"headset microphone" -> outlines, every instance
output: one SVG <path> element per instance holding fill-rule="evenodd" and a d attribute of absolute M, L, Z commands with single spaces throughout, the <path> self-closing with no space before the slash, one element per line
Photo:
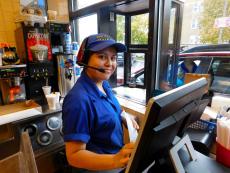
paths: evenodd
<path fill-rule="evenodd" d="M 78 65 L 83 66 L 85 67 L 94 69 L 100 72 L 105 73 L 106 72 L 105 69 L 95 67 L 91 66 L 88 65 L 80 62 L 77 62 Z"/>

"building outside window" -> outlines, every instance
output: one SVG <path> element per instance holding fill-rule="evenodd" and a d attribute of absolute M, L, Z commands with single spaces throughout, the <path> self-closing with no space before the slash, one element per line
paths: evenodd
<path fill-rule="evenodd" d="M 201 2 L 197 2 L 193 4 L 192 11 L 194 13 L 200 13 L 202 11 L 202 7 Z"/>
<path fill-rule="evenodd" d="M 200 42 L 200 36 L 198 35 L 191 35 L 190 38 L 189 43 L 192 44 L 199 44 Z"/>
<path fill-rule="evenodd" d="M 199 27 L 199 23 L 198 19 L 193 19 L 191 25 L 191 29 L 198 29 Z"/>

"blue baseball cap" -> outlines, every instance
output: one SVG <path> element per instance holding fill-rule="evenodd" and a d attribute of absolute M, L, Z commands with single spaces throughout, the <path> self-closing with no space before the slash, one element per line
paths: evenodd
<path fill-rule="evenodd" d="M 112 37 L 108 35 L 103 33 L 99 33 L 99 34 L 92 35 L 87 38 L 87 42 L 85 46 L 85 49 L 88 50 L 95 52 L 100 51 L 104 49 L 109 47 L 113 47 L 115 48 L 117 52 L 124 52 L 126 51 L 126 47 L 125 45 L 121 43 L 117 43 Z"/>
<path fill-rule="evenodd" d="M 97 52 L 109 47 L 113 47 L 115 48 L 117 52 L 124 52 L 127 50 L 125 45 L 121 43 L 117 43 L 112 37 L 108 35 L 103 33 L 98 33 L 100 34 L 91 35 L 85 38 L 81 44 L 78 54 L 77 58 L 77 62 L 80 63 L 80 62 L 85 63 L 87 64 L 88 58 L 86 55 L 86 54 L 88 51 Z"/>

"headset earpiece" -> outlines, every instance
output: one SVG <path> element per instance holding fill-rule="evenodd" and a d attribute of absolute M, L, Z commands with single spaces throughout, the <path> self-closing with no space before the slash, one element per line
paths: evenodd
<path fill-rule="evenodd" d="M 86 50 L 88 39 L 88 37 L 84 39 L 80 47 L 77 57 L 77 62 L 84 63 L 85 61 L 85 57 L 87 49 Z"/>

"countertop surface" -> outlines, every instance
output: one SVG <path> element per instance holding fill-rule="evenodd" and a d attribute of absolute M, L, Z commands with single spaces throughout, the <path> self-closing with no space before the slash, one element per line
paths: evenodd
<path fill-rule="evenodd" d="M 53 110 L 48 109 L 48 106 L 46 105 L 42 105 L 42 106 L 35 103 L 29 106 L 26 106 L 24 101 L 20 103 L 17 103 L 8 105 L 0 106 L 0 125 L 2 125 L 13 122 L 31 118 L 31 117 L 40 116 L 57 112 L 61 111 L 61 106 L 62 105 L 58 104 L 57 109 Z"/>
<path fill-rule="evenodd" d="M 63 109 L 61 109 L 62 105 L 58 104 L 56 109 L 54 110 L 50 110 L 47 105 L 39 105 L 35 103 L 29 106 L 28 105 L 26 106 L 25 102 L 20 102 L 22 103 L 17 103 L 8 105 L 0 106 L 0 125 L 22 120 L 29 119 L 32 117 L 43 116 L 49 114 L 56 113 L 54 112 L 59 112 Z M 144 104 L 136 101 L 131 98 L 124 97 L 120 95 L 116 94 L 116 96 L 120 104 L 125 111 L 131 115 L 143 117 L 145 113 L 146 107 Z M 145 98 L 144 96 L 145 91 L 141 90 L 137 92 L 135 89 L 136 97 Z M 126 88 L 122 87 L 118 88 L 114 91 L 120 93 L 122 90 L 125 94 L 129 93 Z"/>
<path fill-rule="evenodd" d="M 135 116 L 142 116 L 145 114 L 146 108 L 145 97 L 146 99 L 146 90 L 144 89 L 136 88 L 132 88 L 120 86 L 121 87 L 113 88 L 113 92 L 114 92 L 119 102 L 122 107 L 126 112 Z"/>

